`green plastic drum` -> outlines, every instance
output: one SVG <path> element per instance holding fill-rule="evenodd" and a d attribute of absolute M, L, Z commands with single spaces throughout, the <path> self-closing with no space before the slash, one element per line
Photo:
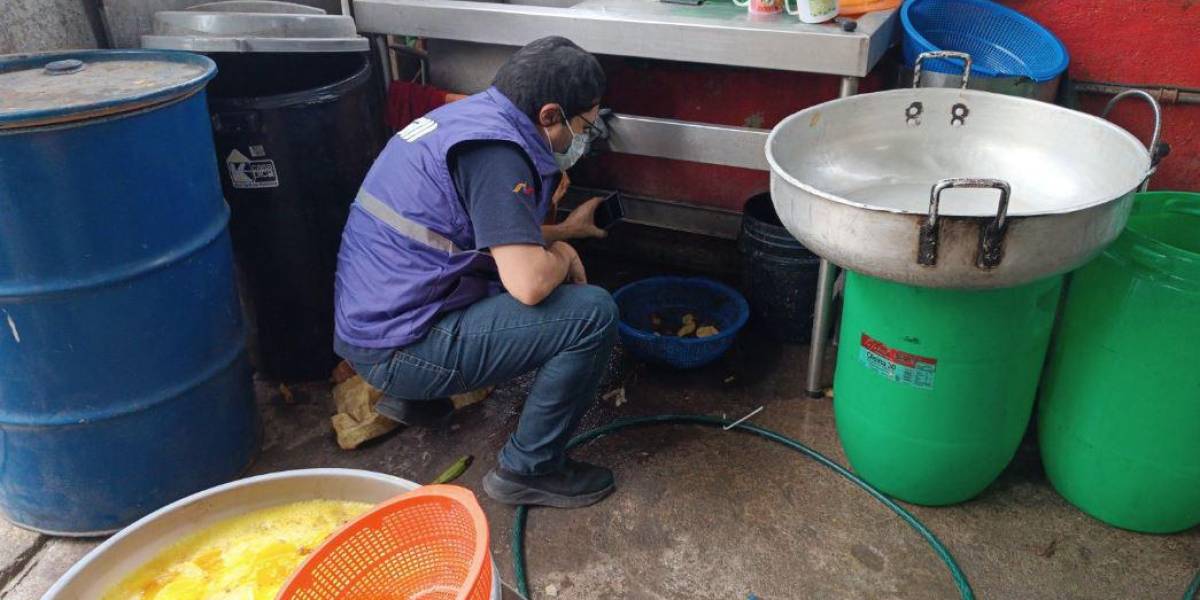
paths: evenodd
<path fill-rule="evenodd" d="M 1039 415 L 1039 434 L 1045 470 L 1056 489 L 1080 509 L 1109 524 L 1136 531 L 1162 533 L 1181 531 L 1200 524 L 1200 362 L 1196 348 L 1200 338 L 1200 194 L 1156 192 L 1139 194 L 1127 229 L 1104 254 L 1073 274 L 1043 387 Z"/>
<path fill-rule="evenodd" d="M 969 500 L 987 487 L 1010 462 L 1028 425 L 1056 311 L 1062 278 L 1056 277 L 1013 288 L 977 291 L 912 287 L 848 272 L 834 389 L 836 425 L 849 462 L 857 474 L 889 495 L 921 505 L 945 505 Z"/>

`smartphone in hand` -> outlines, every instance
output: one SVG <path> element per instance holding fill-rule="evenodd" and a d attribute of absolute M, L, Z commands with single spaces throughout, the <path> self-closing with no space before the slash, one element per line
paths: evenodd
<path fill-rule="evenodd" d="M 618 222 L 624 219 L 625 213 L 622 196 L 617 190 L 604 197 L 594 213 L 594 221 L 596 226 L 605 230 L 609 229 Z"/>

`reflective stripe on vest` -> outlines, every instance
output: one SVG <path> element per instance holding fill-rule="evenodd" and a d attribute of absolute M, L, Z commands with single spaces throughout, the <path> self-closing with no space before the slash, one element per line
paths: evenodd
<path fill-rule="evenodd" d="M 451 240 L 405 217 L 370 193 L 364 190 L 360 190 L 356 198 L 355 203 L 370 215 L 387 225 L 399 234 L 411 240 L 445 252 L 449 254 L 456 254 L 462 252 Z"/>

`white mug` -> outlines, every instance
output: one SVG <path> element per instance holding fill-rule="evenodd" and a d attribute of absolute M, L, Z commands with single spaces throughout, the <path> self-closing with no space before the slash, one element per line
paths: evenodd
<path fill-rule="evenodd" d="M 819 23 L 830 20 L 837 16 L 838 12 L 838 0 L 796 0 L 797 6 L 795 11 L 788 5 L 787 0 L 783 0 L 784 5 L 788 14 L 798 16 L 801 21 L 807 23 Z"/>

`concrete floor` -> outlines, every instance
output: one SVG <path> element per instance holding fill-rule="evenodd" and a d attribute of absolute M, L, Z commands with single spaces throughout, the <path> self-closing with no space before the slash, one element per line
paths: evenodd
<path fill-rule="evenodd" d="M 595 507 L 574 511 L 534 510 L 530 515 L 528 556 L 533 596 L 544 599 L 551 585 L 559 598 L 598 599 L 746 598 L 752 593 L 763 599 L 812 598 L 932 599 L 957 597 L 954 586 L 938 559 L 914 532 L 868 496 L 825 469 L 789 451 L 747 435 L 697 427 L 671 426 L 633 431 L 600 439 L 580 449 L 576 456 L 613 466 L 618 478 L 618 493 Z M 910 507 L 952 550 L 981 598 L 1017 599 L 1178 598 L 1200 564 L 1200 529 L 1172 536 L 1141 535 L 1110 528 L 1080 513 L 1055 494 L 1040 471 L 1035 450 L 1026 446 L 1000 480 L 974 501 L 948 508 Z M 331 400 L 325 383 L 296 387 L 294 404 L 287 404 L 271 386 L 258 386 L 266 425 L 263 450 L 253 473 L 322 465 L 371 469 L 428 482 L 463 453 L 477 458 L 460 483 L 480 493 L 480 481 L 516 421 L 526 379 L 500 389 L 490 400 L 463 410 L 449 431 L 404 430 L 356 451 L 338 450 L 328 425 Z M 717 366 L 694 373 L 662 372 L 621 361 L 615 379 L 625 380 L 628 401 L 619 407 L 603 401 L 586 417 L 585 428 L 621 417 L 676 412 L 739 416 L 761 405 L 767 408 L 752 421 L 799 439 L 844 464 L 829 401 L 802 399 L 802 349 L 745 342 Z M 97 542 L 45 538 L 6 525 L 0 528 L 0 599 L 37 599 L 63 572 Z M 492 527 L 492 548 L 503 577 L 511 579 L 512 509 L 480 496 Z"/>
<path fill-rule="evenodd" d="M 613 467 L 619 491 L 597 506 L 573 511 L 531 510 L 526 554 L 535 598 L 606 599 L 763 599 L 930 599 L 959 597 L 948 574 L 935 555 L 910 528 L 859 489 L 799 454 L 744 434 L 697 427 L 671 426 L 631 431 L 597 440 L 579 449 L 575 456 Z M 1111 528 L 1077 511 L 1054 492 L 1042 474 L 1035 447 L 1027 441 L 1005 474 L 978 498 L 957 506 L 941 508 L 909 507 L 950 547 L 981 599 L 1178 599 L 1200 565 L 1200 528 L 1172 536 L 1141 535 Z M 460 411 L 449 431 L 402 430 L 355 451 L 338 450 L 329 426 L 331 403 L 328 384 L 293 386 L 294 402 L 287 404 L 272 384 L 257 386 L 266 428 L 263 449 L 251 473 L 320 466 L 370 469 L 427 482 L 463 454 L 475 455 L 475 463 L 458 482 L 476 491 L 490 521 L 494 556 L 504 578 L 511 581 L 512 509 L 483 497 L 479 482 L 516 423 L 528 376 L 497 390 L 491 399 Z M 627 403 L 599 402 L 584 420 L 587 429 L 617 418 L 665 413 L 698 413 L 736 418 L 764 405 L 752 422 L 798 439 L 845 465 L 829 401 L 803 398 L 804 348 L 766 342 L 753 330 L 717 365 L 693 372 L 668 372 L 615 357 L 606 388 L 625 384 Z M 97 542 L 50 539 L 0 523 L 0 600 L 34 600 Z M 613 283 L 635 275 L 615 272 Z"/>

